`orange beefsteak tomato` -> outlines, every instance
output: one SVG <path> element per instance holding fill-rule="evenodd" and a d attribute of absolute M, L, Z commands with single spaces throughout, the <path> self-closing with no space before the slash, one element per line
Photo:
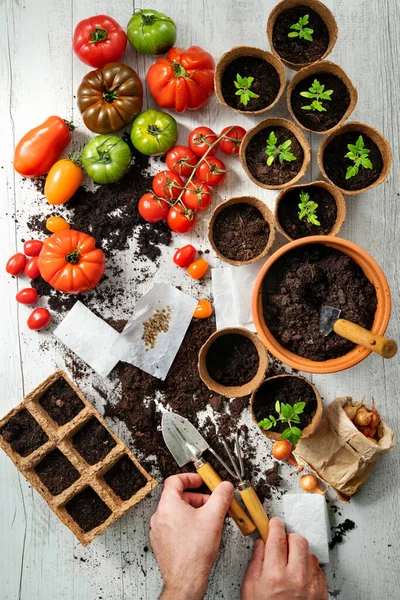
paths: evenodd
<path fill-rule="evenodd" d="M 95 239 L 87 234 L 74 230 L 67 229 L 55 233 L 45 240 L 38 259 L 38 265 L 42 278 L 58 291 L 73 294 L 86 292 L 96 287 L 105 270 L 105 257 L 102 250 L 95 248 Z"/>

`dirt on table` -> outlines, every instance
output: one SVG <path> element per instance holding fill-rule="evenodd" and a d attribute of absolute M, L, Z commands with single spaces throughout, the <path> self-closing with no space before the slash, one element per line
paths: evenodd
<path fill-rule="evenodd" d="M 243 385 L 252 380 L 258 371 L 259 363 L 259 357 L 256 347 L 250 339 L 242 335 L 233 333 L 228 333 L 215 339 L 209 348 L 206 359 L 206 364 L 207 370 L 211 378 L 218 383 L 224 386 L 238 386 Z"/>
<path fill-rule="evenodd" d="M 39 399 L 39 403 L 42 407 L 58 425 L 63 426 L 77 416 L 85 407 L 85 405 L 69 384 L 61 377 L 45 391 Z"/>
<path fill-rule="evenodd" d="M 68 488 L 81 477 L 78 471 L 63 453 L 57 448 L 43 458 L 35 468 L 35 470 L 39 478 L 48 489 L 51 494 L 55 496 L 58 495 Z"/>
<path fill-rule="evenodd" d="M 116 442 L 107 430 L 96 417 L 92 417 L 72 438 L 72 443 L 74 447 L 89 465 L 93 465 L 105 458 L 116 445 Z"/>
<path fill-rule="evenodd" d="M 145 486 L 147 482 L 147 480 L 128 456 L 124 456 L 117 461 L 117 463 L 104 475 L 104 479 L 109 486 L 114 492 L 118 496 L 124 501 L 130 499 L 137 491 Z"/>
<path fill-rule="evenodd" d="M 21 456 L 26 457 L 43 445 L 49 440 L 48 436 L 28 410 L 24 408 L 10 419 L 0 430 L 0 434 L 6 442 L 10 444 L 11 448 Z"/>
<path fill-rule="evenodd" d="M 84 532 L 88 532 L 105 522 L 112 512 L 95 491 L 91 487 L 87 487 L 71 499 L 65 506 L 66 510 Z"/>
<path fill-rule="evenodd" d="M 278 206 L 277 216 L 282 229 L 293 239 L 297 239 L 314 235 L 326 235 L 330 233 L 336 221 L 337 213 L 337 206 L 334 198 L 327 190 L 318 186 L 309 186 L 303 189 L 297 188 L 289 192 L 283 197 Z M 299 218 L 300 191 L 303 191 L 309 194 L 309 200 L 317 203 L 318 207 L 315 213 L 320 223 L 319 226 L 308 222 L 306 217 L 301 220 Z"/>

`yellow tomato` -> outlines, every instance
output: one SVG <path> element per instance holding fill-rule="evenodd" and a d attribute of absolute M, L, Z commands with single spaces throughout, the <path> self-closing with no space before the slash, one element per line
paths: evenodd
<path fill-rule="evenodd" d="M 201 319 L 204 319 L 210 317 L 212 313 L 212 308 L 211 303 L 207 300 L 204 299 L 199 301 L 197 306 L 194 312 L 193 317 Z"/>
<path fill-rule="evenodd" d="M 68 159 L 63 159 L 56 162 L 51 168 L 46 178 L 45 186 L 44 190 L 45 196 L 49 203 L 53 205 L 59 205 L 68 201 L 77 190 L 83 181 L 84 173 L 79 164 L 78 156 L 74 154 Z"/>
<path fill-rule="evenodd" d="M 61 217 L 57 216 L 52 216 L 47 219 L 46 223 L 46 227 L 49 231 L 53 233 L 67 229 L 70 229 L 70 225 Z"/>

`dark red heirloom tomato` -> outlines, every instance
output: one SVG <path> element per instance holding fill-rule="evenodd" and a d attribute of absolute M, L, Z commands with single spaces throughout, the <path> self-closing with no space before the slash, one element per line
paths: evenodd
<path fill-rule="evenodd" d="M 119 61 L 124 55 L 127 42 L 127 36 L 125 32 L 117 22 L 109 16 L 103 15 L 99 15 L 80 21 L 77 25 L 74 32 L 73 41 L 73 47 L 75 54 L 79 57 L 82 62 L 96 68 L 102 67 L 109 62 Z"/>

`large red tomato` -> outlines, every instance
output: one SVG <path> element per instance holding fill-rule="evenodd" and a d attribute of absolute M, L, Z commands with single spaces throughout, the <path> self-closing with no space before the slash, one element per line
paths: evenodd
<path fill-rule="evenodd" d="M 75 54 L 79 57 L 81 61 L 93 67 L 98 68 L 102 67 L 109 62 L 119 61 L 124 55 L 127 42 L 127 35 L 117 22 L 113 19 L 105 15 L 99 15 L 80 21 L 77 25 L 74 32 L 73 41 L 73 47 Z"/>

